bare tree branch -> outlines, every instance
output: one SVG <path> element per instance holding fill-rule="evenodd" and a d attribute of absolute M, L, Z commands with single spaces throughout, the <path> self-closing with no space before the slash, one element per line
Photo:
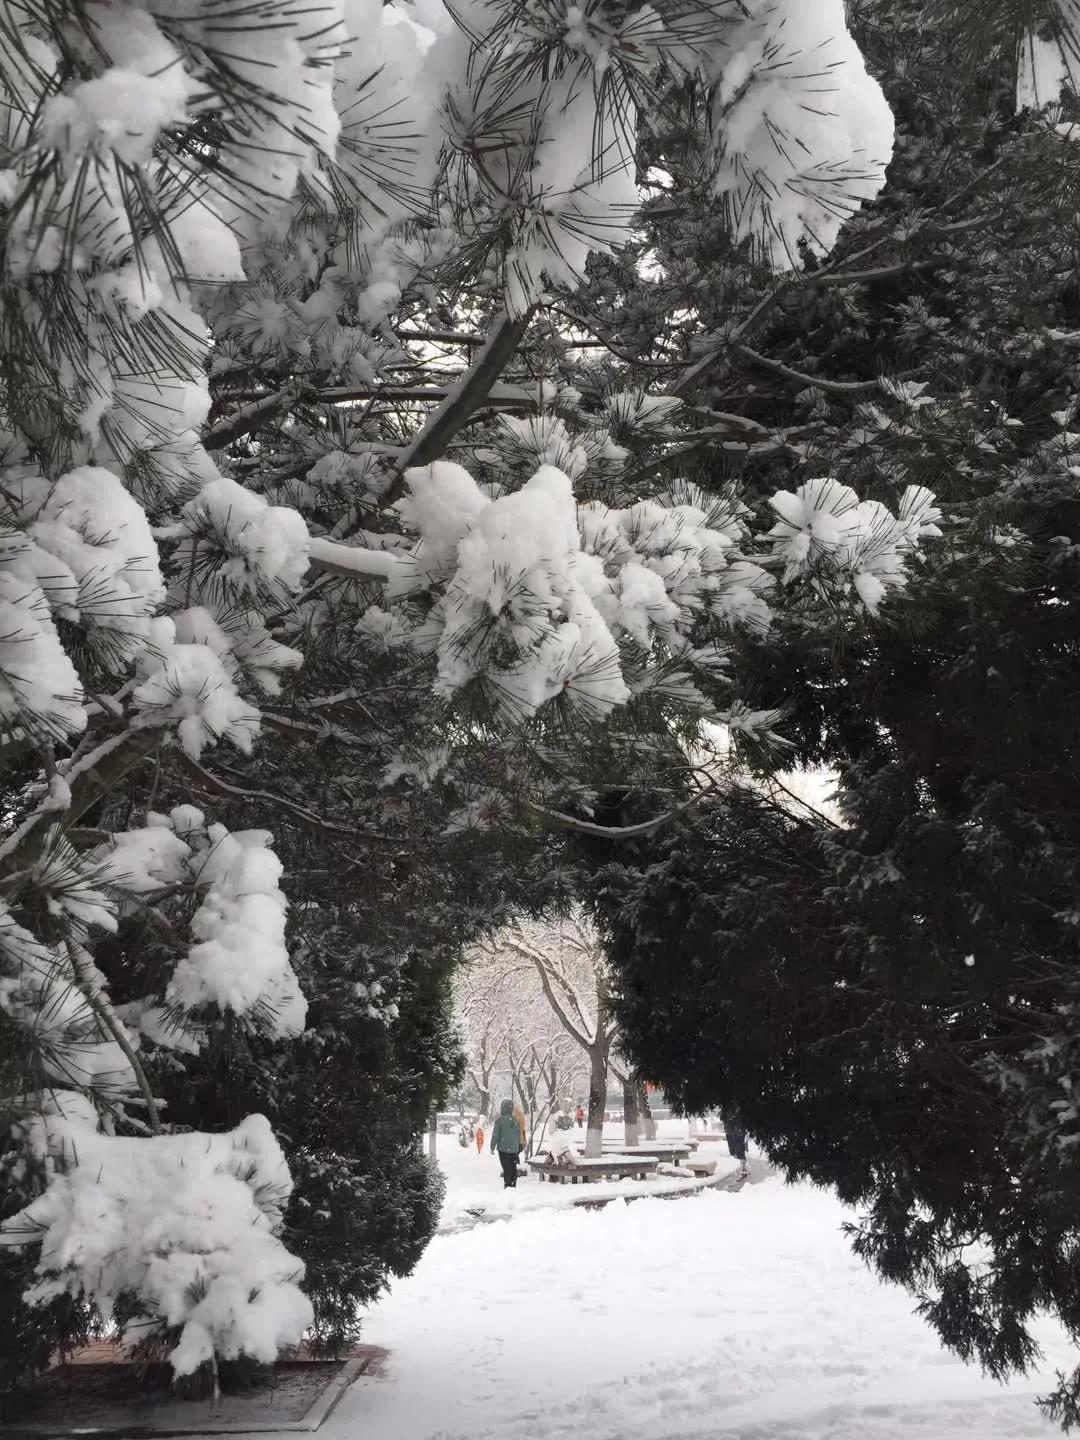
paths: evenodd
<path fill-rule="evenodd" d="M 686 800 L 657 816 L 631 825 L 618 827 L 605 826 L 558 811 L 554 811 L 529 800 L 523 802 L 529 811 L 561 828 L 612 840 L 627 840 L 651 834 L 715 793 L 716 786 L 707 786 Z"/>
<path fill-rule="evenodd" d="M 246 435 L 258 429 L 278 415 L 288 411 L 300 398 L 303 393 L 303 386 L 298 382 L 294 382 L 271 394 L 259 398 L 227 418 L 203 432 L 202 442 L 206 450 L 220 450 Z"/>
<path fill-rule="evenodd" d="M 389 836 L 360 830 L 354 825 L 331 820 L 286 797 L 264 790 L 231 784 L 206 769 L 191 757 L 182 755 L 183 763 L 196 779 L 218 793 L 247 801 L 263 801 L 287 812 L 304 823 L 327 833 L 345 835 L 351 840 L 388 845 L 400 850 L 400 843 Z"/>
<path fill-rule="evenodd" d="M 750 347 L 740 342 L 733 347 L 736 353 L 765 369 L 806 387 L 816 388 L 828 393 L 847 394 L 880 389 L 880 380 L 847 382 L 835 381 L 805 374 L 769 357 L 764 356 Z"/>
<path fill-rule="evenodd" d="M 428 418 L 396 461 L 397 476 L 384 498 L 385 505 L 391 505 L 404 494 L 404 473 L 407 468 L 428 464 L 444 455 L 450 441 L 485 403 L 503 370 L 523 339 L 533 314 L 531 309 L 518 318 L 505 313 L 498 318 L 470 368 L 457 387 L 447 395 L 442 404 Z"/>

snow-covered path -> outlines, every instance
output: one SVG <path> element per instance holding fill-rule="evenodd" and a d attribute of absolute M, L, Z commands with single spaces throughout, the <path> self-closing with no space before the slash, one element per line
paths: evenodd
<path fill-rule="evenodd" d="M 361 1435 L 373 1440 L 618 1440 L 937 1440 L 1047 1440 L 1056 1434 L 1032 1403 L 1071 1355 L 1059 1331 L 1048 1323 L 1040 1333 L 1047 1356 L 1042 1373 L 1003 1389 L 941 1350 L 904 1292 L 882 1286 L 852 1257 L 839 1228 L 847 1213 L 828 1195 L 772 1179 L 734 1194 L 711 1191 L 689 1199 L 614 1204 L 602 1210 L 525 1211 L 510 1221 L 436 1238 L 415 1272 L 370 1312 L 364 1339 L 392 1350 L 384 1376 L 361 1382 L 344 1398 L 325 1427 L 336 1440 Z"/>

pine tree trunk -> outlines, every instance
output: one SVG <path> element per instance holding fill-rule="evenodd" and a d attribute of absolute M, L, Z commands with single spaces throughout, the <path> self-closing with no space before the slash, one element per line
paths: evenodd
<path fill-rule="evenodd" d="M 640 1142 L 639 1109 L 639 1086 L 632 1077 L 622 1081 L 624 1124 L 624 1143 L 628 1146 L 637 1146 Z"/>

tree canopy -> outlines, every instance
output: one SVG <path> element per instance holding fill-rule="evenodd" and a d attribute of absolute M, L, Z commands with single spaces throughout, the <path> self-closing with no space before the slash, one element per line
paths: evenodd
<path fill-rule="evenodd" d="M 16 1366 L 40 1362 L 45 1337 L 113 1317 L 129 1337 L 165 1346 L 179 1375 L 243 1354 L 264 1361 L 308 1332 L 332 1348 L 353 1337 L 357 1305 L 414 1262 L 436 1220 L 438 1189 L 412 1143 L 423 1117 L 461 1075 L 448 978 L 464 947 L 515 916 L 568 909 L 580 884 L 568 834 L 611 840 L 604 798 L 621 786 L 635 844 L 684 816 L 712 824 L 719 779 L 701 760 L 703 735 L 724 724 L 749 764 L 845 759 L 870 776 L 929 731 L 902 672 L 951 662 L 960 614 L 1010 635 L 1020 594 L 1043 593 L 1036 631 L 1064 666 L 1069 534 L 1076 150 L 1068 111 L 1016 117 L 1016 34 L 1027 46 L 1023 85 L 1059 92 L 1070 66 L 1069 27 L 1026 0 L 985 7 L 1009 27 L 965 32 L 949 6 L 725 0 L 454 1 L 331 5 L 26 1 L 0 16 L 3 164 L 0 174 L 0 736 L 6 837 L 0 845 L 4 1291 L 27 1294 Z M 979 68 L 958 99 L 941 81 L 952 55 Z M 986 776 L 1022 749 L 1009 752 L 984 735 Z"/>

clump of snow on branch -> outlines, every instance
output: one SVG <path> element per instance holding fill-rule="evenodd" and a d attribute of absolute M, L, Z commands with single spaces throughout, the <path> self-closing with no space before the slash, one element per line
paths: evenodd
<path fill-rule="evenodd" d="M 273 837 L 266 831 L 229 831 L 219 823 L 207 823 L 202 812 L 191 806 L 179 806 L 168 816 L 152 813 L 144 827 L 118 833 L 87 857 L 98 883 L 124 895 L 144 896 L 167 888 L 185 886 L 204 893 L 190 926 L 195 942 L 176 965 L 164 998 L 170 1006 L 192 1011 L 210 1007 L 242 1016 L 256 1016 L 267 1033 L 282 1038 L 301 1032 L 307 1009 L 285 944 L 286 900 L 279 886 L 283 866 L 271 847 Z"/>
<path fill-rule="evenodd" d="M 438 654 L 438 684 L 449 694 L 481 676 L 508 708 L 530 715 L 557 694 L 600 716 L 629 697 L 620 670 L 617 645 L 592 598 L 605 586 L 601 566 L 581 551 L 570 479 L 552 466 L 542 466 L 520 490 L 491 501 L 461 467 L 438 463 L 407 476 L 422 497 L 439 492 L 445 480 L 450 491 L 470 497 L 464 505 L 449 509 L 428 498 L 419 507 L 411 502 L 404 507 L 423 536 L 416 563 L 430 583 L 441 576 L 446 582 L 426 631 Z"/>
<path fill-rule="evenodd" d="M 207 1004 L 242 1015 L 258 1010 L 270 1033 L 283 1038 L 301 1033 L 307 1010 L 285 943 L 286 900 L 279 887 L 282 865 L 270 847 L 271 837 L 266 831 L 229 832 L 221 824 L 211 824 L 206 831 L 206 844 L 193 863 L 197 885 L 207 892 L 190 925 L 196 942 L 177 964 L 165 998 L 192 1011 Z"/>
<path fill-rule="evenodd" d="M 76 468 L 51 483 L 39 476 L 22 475 L 22 507 L 29 540 L 49 556 L 47 590 L 54 611 L 65 619 L 146 638 L 149 619 L 164 597 L 165 589 L 159 566 L 157 547 L 144 511 L 113 473 L 95 465 Z"/>
<path fill-rule="evenodd" d="M 119 1043 L 103 1032 L 74 966 L 72 951 L 65 945 L 45 945 L 15 921 L 5 903 L 0 901 L 0 1010 L 31 1035 L 46 1074 L 55 1082 L 114 1098 L 130 1091 L 135 1082 L 131 1066 Z M 87 977 L 93 986 L 103 984 L 103 977 L 94 969 Z"/>
<path fill-rule="evenodd" d="M 847 217 L 881 191 L 894 143 L 894 118 L 877 82 L 870 76 L 847 25 L 844 0 L 755 0 L 734 8 L 743 17 L 721 28 L 721 39 L 703 67 L 710 83 L 715 165 L 713 184 L 728 208 L 738 234 L 754 238 L 779 270 L 797 266 L 801 242 L 821 256 L 832 248 Z"/>
<path fill-rule="evenodd" d="M 97 77 L 74 84 L 67 91 L 51 96 L 42 108 L 37 139 L 43 148 L 55 150 L 65 161 L 78 160 L 89 154 L 107 161 L 111 155 L 130 166 L 149 162 L 161 130 L 186 118 L 189 82 L 178 54 L 143 12 L 132 11 L 130 19 L 136 43 L 129 46 L 131 68 L 116 63 Z"/>
<path fill-rule="evenodd" d="M 880 501 L 861 501 L 850 487 L 828 478 L 809 481 L 793 493 L 780 491 L 770 501 L 780 518 L 769 533 L 773 540 L 773 555 L 782 562 L 785 583 L 810 574 L 820 585 L 822 576 L 850 581 L 864 607 L 873 615 L 888 590 L 902 590 L 907 582 L 907 563 L 918 554 L 921 540 L 941 536 L 937 522 L 942 517 L 926 487 L 910 486 L 904 491 L 895 517 Z"/>
<path fill-rule="evenodd" d="M 659 497 L 616 510 L 597 502 L 576 506 L 568 476 L 545 464 L 520 489 L 490 499 L 460 465 L 438 462 L 406 473 L 410 496 L 398 505 L 403 518 L 421 533 L 415 554 L 388 586 L 391 599 L 430 589 L 437 598 L 425 624 L 409 633 L 411 643 L 437 650 L 439 686 L 449 695 L 476 680 L 485 683 L 495 700 L 518 713 L 531 714 L 558 696 L 591 715 L 602 715 L 628 699 L 626 642 L 649 654 L 659 643 L 695 664 L 689 633 L 702 618 L 762 633 L 771 623 L 768 595 L 775 578 L 754 558 L 743 508 L 681 483 Z M 849 583 L 872 613 L 886 592 L 906 585 L 906 568 L 922 540 L 940 534 L 932 494 L 920 487 L 908 488 L 895 517 L 877 501 L 861 501 L 849 488 L 826 479 L 772 497 L 779 520 L 770 533 L 773 557 L 784 564 L 783 580 L 810 574 L 819 590 L 840 595 Z M 381 609 L 368 626 L 389 633 L 387 613 Z M 673 699 L 673 676 L 663 678 Z"/>
<path fill-rule="evenodd" d="M 189 863 L 192 854 L 191 847 L 166 817 L 154 816 L 153 822 L 137 829 L 117 832 L 110 836 L 109 841 L 90 854 L 103 882 L 132 895 L 143 896 L 184 882 L 189 876 Z"/>
<path fill-rule="evenodd" d="M 546 280 L 571 284 L 582 275 L 588 252 L 613 248 L 629 237 L 638 203 L 633 156 L 639 102 L 663 68 L 695 78 L 711 95 L 712 183 L 729 208 L 737 235 L 754 238 L 777 267 L 791 267 L 804 240 L 818 253 L 830 248 L 844 219 L 880 190 L 893 145 L 892 115 L 848 31 L 843 0 L 808 6 L 797 0 L 763 0 L 721 11 L 711 3 L 528 7 L 468 0 L 454 6 L 455 26 L 438 0 L 406 6 L 352 0 L 348 16 L 366 38 L 363 75 L 343 65 L 341 85 L 357 87 L 345 116 L 338 165 L 366 215 L 399 216 L 412 184 L 419 191 L 447 176 L 465 177 L 470 202 L 460 217 L 465 252 L 480 261 L 490 250 L 482 232 L 494 226 L 501 233 L 504 295 L 511 313 L 522 313 L 539 298 Z M 380 119 L 389 114 L 415 137 L 415 167 L 379 165 L 375 156 Z"/>
<path fill-rule="evenodd" d="M 173 622 L 165 616 L 154 623 L 154 660 L 145 679 L 132 691 L 133 728 L 174 727 L 184 752 L 196 761 L 206 746 L 225 736 L 245 752 L 249 752 L 259 727 L 259 712 L 238 694 L 228 668 L 209 645 L 202 643 L 185 644 L 177 642 Z"/>
<path fill-rule="evenodd" d="M 303 658 L 300 652 L 275 640 L 257 613 L 224 604 L 219 599 L 212 610 L 206 606 L 196 606 L 176 613 L 171 617 L 177 643 L 207 646 L 218 658 L 235 684 L 239 675 L 246 675 L 260 690 L 272 695 L 280 693 L 282 672 L 300 667 Z"/>
<path fill-rule="evenodd" d="M 263 497 L 222 476 L 206 485 L 195 498 L 186 504 L 177 523 L 161 532 L 165 538 L 180 538 L 175 559 L 180 574 L 186 574 L 195 564 L 200 543 L 210 545 L 211 554 L 220 547 L 223 553 L 218 572 L 220 579 L 242 590 L 254 590 L 260 582 L 268 585 L 278 582 L 293 590 L 299 588 L 308 565 L 308 532 L 303 518 L 292 508 L 269 505 Z"/>
<path fill-rule="evenodd" d="M 57 634 L 45 594 L 40 588 L 2 567 L 10 554 L 6 537 L 0 537 L 0 738 L 51 741 L 84 731 L 87 719 L 82 683 Z"/>
<path fill-rule="evenodd" d="M 179 1340 L 168 1357 L 177 1375 L 189 1375 L 216 1354 L 230 1359 L 243 1355 L 271 1364 L 283 1347 L 297 1344 L 314 1317 L 309 1299 L 298 1289 L 304 1268 L 276 1238 L 292 1185 L 281 1149 L 264 1117 L 252 1114 L 226 1134 L 191 1134 L 130 1138 L 99 1134 L 94 1113 L 80 1095 L 55 1094 L 46 1112 L 27 1121 L 29 1147 L 47 1167 L 46 1191 L 0 1225 L 0 1246 L 40 1243 L 36 1280 L 26 1298 L 43 1306 L 60 1294 L 93 1294 L 106 1313 L 122 1295 L 136 1295 L 150 1323 L 180 1328 Z"/>

